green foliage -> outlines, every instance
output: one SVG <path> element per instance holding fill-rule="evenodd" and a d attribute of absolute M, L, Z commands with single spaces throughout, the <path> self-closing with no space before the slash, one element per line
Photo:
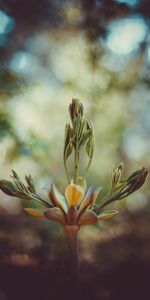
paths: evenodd
<path fill-rule="evenodd" d="M 34 200 L 38 202 L 47 207 L 51 207 L 51 206 L 47 201 L 43 199 L 37 194 L 36 193 L 32 177 L 31 176 L 31 175 L 25 177 L 27 184 L 27 185 L 24 184 L 19 177 L 15 171 L 13 169 L 12 173 L 12 177 L 11 175 L 13 181 L 12 182 L 7 180 L 0 180 L 0 189 L 6 194 L 10 196 L 21 198 L 29 200 Z"/>

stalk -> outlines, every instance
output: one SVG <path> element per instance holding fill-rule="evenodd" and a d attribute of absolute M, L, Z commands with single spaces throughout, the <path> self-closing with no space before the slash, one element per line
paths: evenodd
<path fill-rule="evenodd" d="M 64 159 L 64 165 L 67 178 L 68 184 L 70 183 L 70 178 L 68 170 L 67 165 Z"/>
<path fill-rule="evenodd" d="M 83 175 L 83 179 L 85 179 L 88 172 L 90 166 L 92 162 L 92 158 L 90 158 L 87 166 L 85 170 Z"/>
<path fill-rule="evenodd" d="M 78 143 L 77 141 L 75 148 L 75 158 L 74 173 L 74 182 L 76 185 L 78 176 L 79 168 L 79 152 L 78 147 Z"/>
<path fill-rule="evenodd" d="M 70 300 L 78 300 L 80 299 L 79 286 L 79 265 L 78 246 L 77 235 L 79 230 L 79 226 L 77 225 L 65 225 L 64 228 L 67 234 L 68 245 L 69 263 L 70 272 L 69 273 L 69 282 Z"/>

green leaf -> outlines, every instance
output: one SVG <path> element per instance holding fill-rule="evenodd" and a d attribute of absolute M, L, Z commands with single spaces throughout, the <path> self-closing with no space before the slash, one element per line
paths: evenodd
<path fill-rule="evenodd" d="M 88 129 L 87 132 L 83 133 L 82 137 L 80 139 L 79 143 L 79 147 L 82 148 L 86 143 L 89 137 L 90 132 Z"/>

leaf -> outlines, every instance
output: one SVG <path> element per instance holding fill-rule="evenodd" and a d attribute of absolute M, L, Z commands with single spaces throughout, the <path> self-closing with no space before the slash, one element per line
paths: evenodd
<path fill-rule="evenodd" d="M 80 147 L 82 148 L 85 144 L 87 141 L 89 137 L 90 132 L 88 129 L 87 132 L 83 133 L 81 139 L 80 137 L 79 146 Z"/>
<path fill-rule="evenodd" d="M 66 222 L 65 216 L 63 212 L 60 208 L 56 207 L 52 207 L 54 208 L 49 208 L 48 210 L 44 211 L 44 216 L 51 221 L 53 221 L 64 225 Z"/>
<path fill-rule="evenodd" d="M 73 130 L 71 126 L 69 125 L 71 124 L 66 124 L 65 130 L 64 145 L 64 161 L 67 161 L 68 157 L 70 156 L 73 150 L 73 144 L 72 140 L 73 136 Z"/>
<path fill-rule="evenodd" d="M 64 154 L 64 159 L 66 162 L 69 156 L 70 156 L 73 150 L 73 145 L 71 141 L 70 141 L 68 145 L 66 147 Z"/>
<path fill-rule="evenodd" d="M 101 212 L 101 213 L 97 215 L 98 221 L 104 221 L 110 219 L 115 215 L 118 214 L 118 211 L 105 211 Z"/>
<path fill-rule="evenodd" d="M 37 217 L 44 218 L 44 213 L 40 211 L 30 208 L 25 208 L 24 210 L 29 214 Z"/>
<path fill-rule="evenodd" d="M 82 225 L 89 225 L 94 224 L 98 222 L 98 219 L 95 213 L 91 210 L 87 211 L 79 218 L 79 219 L 77 223 L 77 224 L 81 226 Z"/>
<path fill-rule="evenodd" d="M 86 151 L 89 158 L 92 159 L 94 150 L 94 142 L 93 137 L 94 136 L 90 135 L 86 145 Z"/>

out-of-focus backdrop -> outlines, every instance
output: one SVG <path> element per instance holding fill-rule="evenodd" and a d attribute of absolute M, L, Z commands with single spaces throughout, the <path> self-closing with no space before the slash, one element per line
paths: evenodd
<path fill-rule="evenodd" d="M 56 183 L 62 191 L 66 184 L 62 158 L 64 127 L 69 118 L 68 105 L 73 97 L 77 97 L 82 101 L 87 115 L 91 120 L 95 129 L 95 155 L 87 179 L 89 185 L 103 186 L 102 196 L 108 190 L 110 167 L 123 161 L 125 175 L 142 166 L 150 167 L 150 33 L 149 29 L 150 19 L 150 4 L 148 0 L 83 0 L 79 1 L 43 0 L 36 1 L 26 0 L 2 0 L 0 4 L 0 177 L 8 179 L 12 169 L 16 170 L 22 178 L 27 174 L 32 174 L 40 194 L 47 195 L 51 182 Z M 83 299 L 103 300 L 122 299 L 147 299 L 150 270 L 150 237 L 149 228 L 150 224 L 149 209 L 150 187 L 149 176 L 143 188 L 120 203 L 111 205 L 121 213 L 112 220 L 98 226 L 90 226 L 82 229 L 80 234 L 81 280 Z M 67 299 L 66 244 L 62 229 L 55 224 L 37 220 L 25 214 L 23 207 L 29 207 L 29 203 L 18 199 L 13 199 L 0 192 L 0 300 L 35 299 L 57 299 L 61 296 Z M 31 202 L 30 207 L 35 207 L 35 203 Z"/>

